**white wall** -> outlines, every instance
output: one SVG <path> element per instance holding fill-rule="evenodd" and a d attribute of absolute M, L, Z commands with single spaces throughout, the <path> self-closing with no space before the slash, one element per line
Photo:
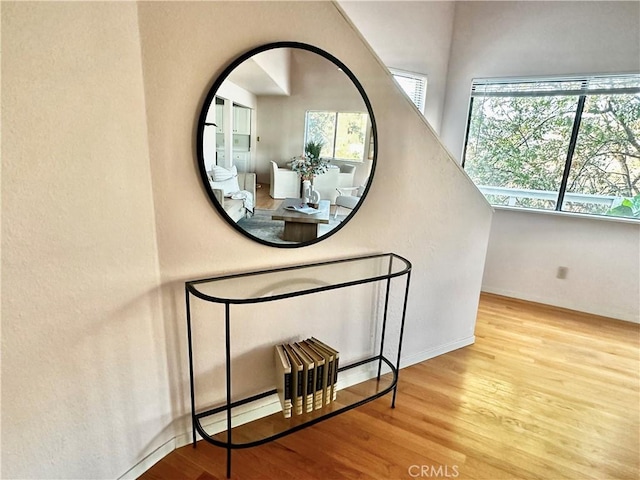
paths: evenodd
<path fill-rule="evenodd" d="M 461 159 L 472 78 L 511 76 L 634 72 L 640 68 L 640 3 L 624 1 L 592 1 L 584 2 L 562 1 L 519 1 L 495 2 L 456 2 L 454 32 L 447 81 L 446 101 L 441 134 L 442 140 L 456 158 Z"/>
<path fill-rule="evenodd" d="M 270 161 L 275 161 L 282 167 L 295 156 L 301 155 L 304 151 L 305 115 L 307 110 L 348 111 L 368 112 L 359 92 L 347 75 L 342 72 L 329 60 L 315 53 L 303 50 L 292 51 L 291 72 L 291 96 L 258 96 L 256 134 L 261 139 L 256 145 L 256 174 L 259 182 L 270 183 Z"/>
<path fill-rule="evenodd" d="M 444 150 L 423 119 L 395 87 L 384 66 L 375 59 L 369 49 L 333 4 L 325 2 L 237 2 L 175 3 L 140 3 L 140 22 L 159 253 L 164 291 L 165 314 L 175 322 L 166 332 L 176 350 L 171 372 L 176 417 L 187 423 L 188 401 L 184 331 L 183 280 L 219 272 L 238 271 L 374 252 L 394 251 L 408 257 L 414 264 L 404 355 L 404 362 L 413 362 L 473 341 L 476 310 L 491 211 L 478 191 Z M 234 57 L 258 45 L 282 39 L 282 32 L 287 31 L 287 40 L 314 44 L 339 58 L 356 74 L 370 98 L 378 122 L 380 142 L 378 166 L 369 195 L 352 222 L 326 241 L 300 249 L 281 249 L 264 246 L 242 237 L 217 214 L 202 189 L 193 156 L 193 131 L 203 94 L 217 72 Z M 306 299 L 308 312 L 321 304 L 327 318 L 343 318 L 344 304 L 313 297 Z M 250 328 L 237 338 L 245 349 L 263 349 L 264 336 L 254 336 Z M 452 197 L 465 203 L 465 210 L 452 218 L 448 205 Z M 308 18 L 331 28 L 306 28 Z M 220 364 L 210 363 L 204 371 L 219 371 Z M 237 25 L 242 24 L 246 34 L 239 37 Z M 277 313 L 264 320 L 277 323 Z M 211 35 L 211 25 L 216 24 L 216 35 Z M 422 192 L 417 203 L 415 193 Z"/>
<path fill-rule="evenodd" d="M 472 342 L 491 214 L 491 210 L 405 98 L 393 86 L 392 80 L 333 4 L 326 2 L 268 2 L 2 3 L 2 197 L 2 478 L 118 478 L 154 449 L 162 452 L 190 426 L 183 281 L 205 275 L 392 250 L 409 258 L 414 264 L 402 362 L 411 363 Z M 352 222 L 325 242 L 299 249 L 273 249 L 246 239 L 219 217 L 202 189 L 195 159 L 194 139 L 199 111 L 209 85 L 233 57 L 258 45 L 283 39 L 313 43 L 340 57 L 357 74 L 369 94 L 380 126 L 379 164 L 370 194 Z M 328 305 L 326 316 L 340 319 L 366 310 L 367 304 L 342 302 Z M 244 349 L 265 348 L 255 330 L 241 328 L 236 337 Z M 262 313 L 263 325 L 279 325 L 283 310 L 276 308 Z M 450 216 L 450 199 L 465 203 L 465 210 Z M 307 308 L 325 308 L 325 299 L 312 297 Z M 309 325 L 298 319 L 301 335 Z M 206 375 L 210 385 L 218 383 L 214 375 Z M 309 17 L 318 28 L 308 28 Z"/>
<path fill-rule="evenodd" d="M 361 2 L 341 1 L 340 4 L 386 65 L 429 72 L 427 105 L 444 105 L 441 127 L 437 115 L 427 113 L 427 117 L 439 133 L 445 145 L 459 162 L 463 146 L 471 81 L 475 77 L 537 75 L 638 71 L 640 67 L 640 3 L 609 1 L 601 2 L 525 2 L 461 2 Z M 495 213 L 483 288 L 489 291 L 639 322 L 639 234 L 637 225 L 533 215 L 499 210 Z M 602 254 L 602 246 L 594 250 L 593 242 L 583 240 L 583 235 L 599 239 L 602 230 L 609 232 L 606 249 L 622 261 L 612 261 Z M 568 266 L 574 273 L 557 285 L 555 275 L 558 266 Z M 604 276 L 618 280 L 606 284 L 593 280 Z M 535 232 L 523 227 L 531 224 L 537 225 Z M 442 88 L 433 88 L 434 76 Z M 558 224 L 562 233 L 557 236 Z"/>
<path fill-rule="evenodd" d="M 425 116 L 436 132 L 440 133 L 446 87 L 448 65 L 454 18 L 455 1 L 357 1 L 339 0 L 340 6 L 363 35 L 379 57 L 388 67 L 425 74 L 428 78 L 427 95 L 425 105 Z"/>
<path fill-rule="evenodd" d="M 623 72 L 640 70 L 640 2 L 457 2 L 451 52 L 442 139 L 456 157 L 461 158 L 471 79 L 478 77 Z M 483 284 L 483 290 L 637 322 L 640 322 L 640 225 L 625 223 L 498 210 L 494 217 Z M 557 266 L 567 266 L 570 271 L 566 280 L 555 279 Z"/>
<path fill-rule="evenodd" d="M 127 3 L 2 3 L 2 478 L 117 478 L 174 435 L 167 383 L 167 350 L 160 296 L 160 284 L 136 4 Z"/>
<path fill-rule="evenodd" d="M 262 52 L 260 55 L 256 55 L 251 59 L 256 62 L 269 78 L 269 82 L 275 84 L 273 89 L 286 94 L 290 94 L 290 81 L 291 53 L 290 49 L 273 49 Z"/>
<path fill-rule="evenodd" d="M 640 300 L 638 290 L 638 266 L 640 262 L 639 234 L 637 226 L 614 221 L 593 220 L 540 213 L 524 214 L 512 211 L 500 211 L 494 214 L 482 290 L 505 295 L 626 320 L 637 321 L 637 311 Z M 556 279 L 559 266 L 568 267 L 567 279 Z"/>

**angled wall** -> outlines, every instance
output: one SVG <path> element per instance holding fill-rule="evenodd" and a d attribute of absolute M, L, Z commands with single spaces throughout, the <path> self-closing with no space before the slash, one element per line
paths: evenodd
<path fill-rule="evenodd" d="M 445 2 L 361 1 L 339 0 L 341 5 L 387 66 L 411 69 L 428 73 L 427 106 L 426 117 L 438 132 L 444 144 L 459 162 L 461 157 L 467 120 L 471 80 L 477 77 L 488 77 L 589 74 L 630 72 L 640 70 L 640 3 L 631 1 L 534 1 L 465 1 Z M 531 213 L 497 208 L 493 220 L 483 283 L 483 290 L 636 322 L 640 320 L 640 228 L 637 223 L 541 213 Z M 566 280 L 556 279 L 558 266 L 567 266 L 570 270 Z"/>
<path fill-rule="evenodd" d="M 491 212 L 490 207 L 442 146 L 434 133 L 396 87 L 388 72 L 334 4 L 326 2 L 282 2 L 144 3 L 139 4 L 139 13 L 160 266 L 165 294 L 165 316 L 176 324 L 168 325 L 167 335 L 172 348 L 180 348 L 176 358 L 173 389 L 186 379 L 184 341 L 183 280 L 219 272 L 247 270 L 376 252 L 394 251 L 409 258 L 414 264 L 404 355 L 405 362 L 417 361 L 473 341 L 475 317 Z M 237 234 L 211 206 L 202 188 L 194 160 L 194 134 L 201 103 L 212 82 L 230 61 L 258 45 L 283 40 L 311 43 L 338 57 L 354 72 L 369 95 L 379 130 L 378 166 L 368 198 L 349 225 L 321 243 L 298 249 L 281 249 L 264 246 Z M 175 408 L 182 418 L 188 413 L 187 390 L 174 391 Z M 238 333 L 240 343 L 251 343 L 251 329 Z M 327 317 L 340 316 L 339 304 L 325 310 Z M 308 18 L 327 28 L 305 28 Z"/>
<path fill-rule="evenodd" d="M 427 95 L 425 101 L 425 116 L 436 132 L 440 134 L 445 97 L 447 89 L 447 75 L 453 31 L 455 8 L 456 1 L 412 1 L 394 0 L 390 1 L 368 0 L 339 0 L 340 5 L 364 36 L 367 41 L 388 67 L 422 74 L 428 76 Z"/>
<path fill-rule="evenodd" d="M 411 260 L 414 266 L 407 316 L 403 365 L 471 343 L 492 211 L 404 96 L 398 92 L 385 69 L 334 3 L 325 2 L 275 2 L 6 3 L 2 3 L 2 144 L 3 150 L 2 287 L 2 473 L 4 478 L 112 478 L 135 475 L 151 452 L 171 448 L 190 425 L 183 289 L 184 280 L 208 275 L 393 250 Z M 195 128 L 202 100 L 213 79 L 232 58 L 261 43 L 288 40 L 312 43 L 340 58 L 357 75 L 369 95 L 378 124 L 379 138 L 378 168 L 367 200 L 351 223 L 324 242 L 300 249 L 277 249 L 257 244 L 239 235 L 215 212 L 201 187 L 195 163 Z M 327 318 L 356 317 L 370 306 L 357 297 L 326 308 Z M 240 328 L 234 335 L 248 351 L 259 340 L 253 331 Z M 260 318 L 265 325 L 280 326 L 283 311 L 264 309 Z M 357 323 L 344 334 L 348 342 L 365 326 Z M 302 307 L 313 310 L 319 300 Z M 303 326 L 294 316 L 292 328 Z M 308 28 L 309 17 L 317 28 Z"/>

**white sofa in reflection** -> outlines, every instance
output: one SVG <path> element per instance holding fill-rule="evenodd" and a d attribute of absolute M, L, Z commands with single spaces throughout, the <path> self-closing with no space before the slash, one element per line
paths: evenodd
<path fill-rule="evenodd" d="M 238 173 L 235 167 L 230 170 L 214 166 L 214 170 L 208 171 L 209 183 L 216 199 L 229 217 L 235 222 L 237 222 L 246 216 L 248 211 L 253 212 L 256 192 L 256 173 Z M 215 174 L 217 168 L 218 175 Z"/>
<path fill-rule="evenodd" d="M 300 197 L 301 187 L 301 181 L 298 173 L 289 169 L 279 167 L 277 163 L 271 160 L 270 171 L 270 196 L 275 199 L 292 198 L 296 198 Z"/>

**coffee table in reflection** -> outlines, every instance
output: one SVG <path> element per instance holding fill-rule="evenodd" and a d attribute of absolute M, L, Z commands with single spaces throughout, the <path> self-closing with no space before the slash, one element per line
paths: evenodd
<path fill-rule="evenodd" d="M 318 237 L 318 224 L 329 224 L 330 206 L 329 200 L 321 200 L 318 207 L 319 213 L 311 214 L 302 213 L 286 209 L 287 206 L 296 205 L 300 205 L 303 201 L 298 198 L 285 198 L 279 208 L 272 214 L 272 220 L 282 220 L 285 222 L 284 227 L 283 239 L 289 241 L 302 242 L 314 240 Z"/>

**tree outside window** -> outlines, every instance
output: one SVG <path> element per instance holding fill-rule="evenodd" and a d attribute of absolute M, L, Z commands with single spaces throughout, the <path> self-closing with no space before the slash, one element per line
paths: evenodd
<path fill-rule="evenodd" d="M 565 79 L 502 81 L 474 81 L 463 163 L 465 169 L 492 204 L 590 214 L 633 217 L 640 218 L 640 75 L 615 76 Z"/>
<path fill-rule="evenodd" d="M 306 115 L 305 143 L 310 141 L 321 142 L 323 146 L 321 157 L 355 161 L 363 161 L 365 154 L 365 145 L 368 120 L 368 114 L 359 112 L 344 112 L 310 111 Z"/>

